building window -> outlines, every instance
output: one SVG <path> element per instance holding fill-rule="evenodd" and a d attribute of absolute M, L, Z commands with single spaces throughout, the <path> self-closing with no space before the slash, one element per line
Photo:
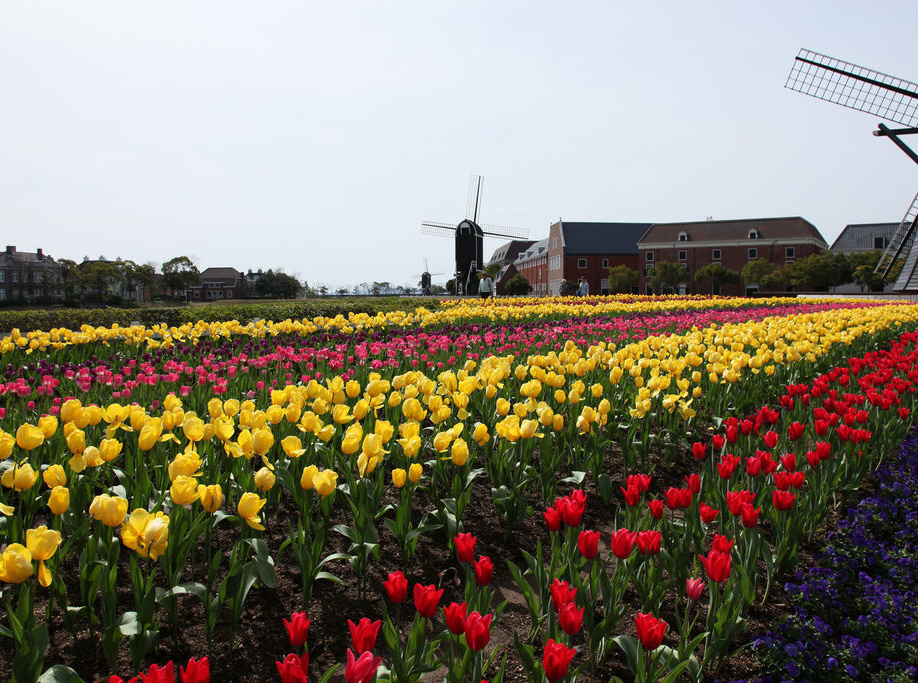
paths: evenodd
<path fill-rule="evenodd" d="M 794 259 L 788 259 L 785 261 L 785 265 L 790 265 L 794 263 L 795 262 Z"/>
<path fill-rule="evenodd" d="M 4 283 L 5 281 L 5 279 L 6 271 L 0 270 L 0 283 Z"/>
<path fill-rule="evenodd" d="M 756 260 L 757 258 L 757 248 L 749 248 L 748 251 L 748 259 L 751 260 Z"/>
<path fill-rule="evenodd" d="M 720 261 L 721 259 L 721 249 L 713 249 L 712 252 L 712 260 L 715 261 Z"/>
<path fill-rule="evenodd" d="M 649 262 L 653 262 L 654 260 L 654 253 L 653 251 L 650 251 L 646 252 L 646 261 Z"/>
<path fill-rule="evenodd" d="M 18 283 L 19 281 L 19 272 L 17 271 L 12 271 L 12 282 L 14 283 Z"/>
<path fill-rule="evenodd" d="M 688 241 L 688 236 L 686 232 L 680 232 L 678 236 L 678 241 L 683 242 Z"/>
<path fill-rule="evenodd" d="M 687 260 L 687 251 L 685 250 L 679 250 L 678 253 L 678 260 L 683 261 Z"/>
<path fill-rule="evenodd" d="M 581 269 L 583 269 L 587 267 L 587 259 L 583 258 L 579 258 L 577 262 L 577 267 Z"/>
<path fill-rule="evenodd" d="M 7 296 L 7 291 L 4 289 L 0 289 L 0 300 L 6 300 Z"/>
<path fill-rule="evenodd" d="M 795 247 L 786 247 L 785 252 L 785 258 L 788 259 L 794 259 L 795 257 Z"/>
<path fill-rule="evenodd" d="M 603 259 L 602 262 L 602 266 L 604 269 L 609 268 L 609 259 Z"/>
<path fill-rule="evenodd" d="M 885 249 L 888 245 L 888 239 L 883 236 L 875 236 L 874 239 L 874 249 Z"/>
<path fill-rule="evenodd" d="M 749 231 L 749 239 L 759 239 L 760 237 L 760 233 L 755 229 L 753 229 Z"/>
<path fill-rule="evenodd" d="M 653 266 L 648 264 L 645 268 L 644 275 L 649 277 L 650 276 L 651 276 L 653 270 Z"/>

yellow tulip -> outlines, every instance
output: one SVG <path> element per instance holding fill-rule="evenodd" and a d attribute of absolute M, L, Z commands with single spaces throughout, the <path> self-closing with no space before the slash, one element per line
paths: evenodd
<path fill-rule="evenodd" d="M 11 455 L 13 447 L 15 443 L 15 439 L 12 435 L 7 433 L 0 429 L 0 460 L 6 459 Z"/>
<path fill-rule="evenodd" d="M 392 438 L 394 434 L 394 427 L 389 421 L 379 420 L 374 425 L 374 433 L 380 437 L 383 443 L 388 443 Z"/>
<path fill-rule="evenodd" d="M 16 435 L 16 442 L 19 447 L 24 450 L 30 451 L 38 447 L 44 442 L 45 436 L 41 429 L 33 425 L 23 423 L 17 430 Z"/>
<path fill-rule="evenodd" d="M 161 511 L 153 514 L 142 508 L 136 508 L 122 525 L 121 534 L 122 542 L 129 548 L 135 550 L 139 555 L 155 560 L 167 549 L 169 517 Z"/>
<path fill-rule="evenodd" d="M 534 437 L 541 438 L 543 435 L 537 431 L 539 424 L 537 420 L 528 419 L 530 420 L 523 420 L 520 426 L 520 437 L 524 439 L 529 439 Z"/>
<path fill-rule="evenodd" d="M 202 440 L 204 435 L 204 422 L 199 418 L 195 416 L 195 417 L 185 419 L 182 424 L 183 433 L 188 441 L 191 442 L 196 443 Z"/>
<path fill-rule="evenodd" d="M 142 428 L 138 440 L 138 446 L 140 450 L 145 452 L 149 451 L 158 443 L 163 431 L 163 426 L 160 419 L 156 418 L 148 422 Z"/>
<path fill-rule="evenodd" d="M 82 405 L 80 401 L 76 399 L 70 399 L 61 406 L 60 417 L 63 422 L 73 422 L 82 416 Z"/>
<path fill-rule="evenodd" d="M 468 445 L 464 439 L 458 438 L 453 443 L 451 449 L 451 458 L 453 463 L 458 466 L 462 466 L 465 465 L 468 459 L 469 453 Z"/>
<path fill-rule="evenodd" d="M 473 440 L 480 446 L 487 444 L 490 439 L 487 426 L 482 423 L 477 423 L 472 435 Z"/>
<path fill-rule="evenodd" d="M 43 481 L 49 488 L 53 488 L 57 486 L 65 486 L 67 482 L 66 475 L 62 466 L 57 464 L 48 467 L 42 474 Z"/>
<path fill-rule="evenodd" d="M 442 453 L 446 451 L 453 439 L 453 435 L 451 431 L 447 430 L 448 431 L 439 432 L 435 435 L 433 443 L 434 447 L 437 452 Z"/>
<path fill-rule="evenodd" d="M 397 488 L 402 488 L 406 482 L 407 474 L 405 470 L 401 468 L 397 468 L 392 470 L 392 479 L 393 485 Z"/>
<path fill-rule="evenodd" d="M 335 427 L 332 423 L 321 427 L 315 433 L 318 438 L 325 443 L 327 443 L 334 437 L 335 433 Z"/>
<path fill-rule="evenodd" d="M 207 406 L 208 414 L 214 419 L 220 418 L 224 415 L 223 406 L 223 402 L 218 398 L 213 398 L 208 401 Z"/>
<path fill-rule="evenodd" d="M 317 493 L 324 498 L 332 494 L 337 487 L 338 474 L 331 470 L 323 470 L 315 475 L 313 479 L 314 486 Z"/>
<path fill-rule="evenodd" d="M 285 413 L 282 407 L 276 404 L 272 404 L 265 412 L 266 421 L 273 425 L 277 425 L 284 419 Z"/>
<path fill-rule="evenodd" d="M 303 448 L 301 440 L 297 437 L 292 435 L 284 438 L 281 442 L 282 449 L 289 458 L 299 458 L 305 451 Z"/>
<path fill-rule="evenodd" d="M 46 588 L 50 585 L 52 578 L 50 571 L 44 566 L 44 561 L 52 557 L 61 543 L 61 535 L 59 531 L 47 529 L 44 524 L 34 529 L 26 530 L 26 546 L 32 556 L 32 561 L 39 561 L 38 572 L 39 583 Z"/>
<path fill-rule="evenodd" d="M 370 406 L 369 402 L 365 399 L 360 399 L 355 405 L 352 412 L 354 419 L 362 420 L 364 416 L 368 413 Z"/>
<path fill-rule="evenodd" d="M 12 543 L 0 555 L 0 582 L 14 584 L 18 584 L 22 583 L 30 577 L 34 571 L 31 553 L 26 547 L 18 543 Z"/>
<path fill-rule="evenodd" d="M 48 502 L 48 506 L 52 513 L 59 516 L 68 510 L 70 502 L 70 496 L 69 489 L 64 486 L 55 486 L 50 493 Z"/>
<path fill-rule="evenodd" d="M 305 490 L 312 490 L 314 487 L 314 479 L 318 472 L 318 468 L 314 465 L 310 465 L 305 467 L 302 473 L 300 481 L 300 486 Z"/>
<path fill-rule="evenodd" d="M 197 481 L 192 477 L 184 475 L 178 475 L 172 481 L 170 489 L 170 495 L 174 504 L 182 506 L 189 505 L 198 499 L 199 495 L 197 491 Z"/>
<path fill-rule="evenodd" d="M 227 399 L 223 404 L 223 409 L 224 413 L 227 417 L 231 418 L 238 414 L 240 410 L 240 402 L 236 399 Z"/>
<path fill-rule="evenodd" d="M 237 510 L 239 514 L 251 528 L 264 531 L 265 527 L 260 524 L 261 520 L 258 514 L 268 500 L 259 497 L 256 493 L 248 492 L 242 494 L 237 506 Z"/>
<path fill-rule="evenodd" d="M 0 479 L 0 483 L 4 486 L 19 491 L 28 490 L 35 484 L 38 478 L 38 472 L 35 471 L 28 462 L 24 461 L 18 465 L 7 469 Z"/>
<path fill-rule="evenodd" d="M 262 467 L 255 473 L 254 482 L 259 491 L 266 492 L 272 489 L 276 481 L 276 475 L 267 467 Z"/>
<path fill-rule="evenodd" d="M 98 494 L 89 506 L 89 514 L 98 521 L 109 527 L 115 527 L 124 522 L 127 515 L 128 503 L 127 499 L 120 497 L 114 497 L 107 494 Z"/>
<path fill-rule="evenodd" d="M 38 422 L 38 427 L 42 432 L 45 439 L 50 439 L 58 429 L 58 420 L 56 416 L 46 415 L 40 418 Z"/>
<path fill-rule="evenodd" d="M 295 403 L 290 403 L 284 411 L 284 418 L 288 423 L 295 424 L 299 421 L 302 411 L 301 406 Z"/>
<path fill-rule="evenodd" d="M 273 447 L 275 439 L 272 431 L 268 427 L 263 427 L 253 432 L 252 445 L 254 452 L 262 457 Z"/>
<path fill-rule="evenodd" d="M 351 455 L 357 452 L 360 447 L 363 434 L 362 426 L 356 422 L 347 429 L 342 440 L 341 449 L 342 453 L 346 455 Z"/>
<path fill-rule="evenodd" d="M 168 472 L 171 480 L 174 481 L 178 476 L 182 475 L 193 478 L 201 476 L 200 468 L 202 465 L 202 461 L 199 455 L 194 451 L 179 453 L 168 466 Z"/>
<path fill-rule="evenodd" d="M 337 424 L 345 424 L 352 421 L 355 418 L 351 414 L 348 406 L 344 404 L 335 405 L 332 412 L 333 421 Z M 317 409 L 315 412 L 320 413 Z"/>
<path fill-rule="evenodd" d="M 413 483 L 417 483 L 420 479 L 422 475 L 423 471 L 423 466 L 419 463 L 413 463 L 409 468 L 408 472 L 408 476 L 409 480 Z"/>
<path fill-rule="evenodd" d="M 218 484 L 210 485 L 199 484 L 197 488 L 197 493 L 200 501 L 205 510 L 211 513 L 215 513 L 221 506 L 224 498 L 222 491 L 222 487 Z"/>
<path fill-rule="evenodd" d="M 498 415 L 502 416 L 506 416 L 510 411 L 511 405 L 507 399 L 503 398 L 498 398 L 496 404 L 496 411 Z"/>
<path fill-rule="evenodd" d="M 103 439 L 99 445 L 99 452 L 100 456 L 104 462 L 112 462 L 117 459 L 121 452 L 123 447 L 123 443 L 115 439 Z"/>

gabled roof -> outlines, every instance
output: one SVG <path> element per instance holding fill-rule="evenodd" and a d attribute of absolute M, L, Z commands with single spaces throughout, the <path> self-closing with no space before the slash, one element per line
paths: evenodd
<path fill-rule="evenodd" d="M 770 218 L 689 222 L 679 223 L 653 224 L 639 242 L 644 243 L 671 243 L 678 242 L 680 233 L 687 233 L 687 241 L 737 241 L 749 239 L 749 231 L 754 229 L 758 231 L 760 239 L 785 241 L 804 240 L 815 240 L 824 246 L 828 246 L 819 231 L 808 221 L 800 217 Z"/>
<path fill-rule="evenodd" d="M 516 259 L 519 254 L 531 246 L 535 242 L 532 240 L 512 240 L 505 243 L 496 249 L 488 263 L 496 263 L 494 262 L 509 263 Z"/>
<path fill-rule="evenodd" d="M 876 249 L 874 238 L 881 237 L 885 239 L 884 246 L 888 245 L 900 223 L 868 223 L 866 224 L 850 224 L 846 226 L 830 248 L 832 251 L 849 252 L 855 252 L 868 251 Z"/>
<path fill-rule="evenodd" d="M 8 251 L 0 251 L 0 265 L 6 265 L 30 263 L 35 263 L 56 264 L 55 260 L 47 254 L 35 252 L 21 252 L 12 248 L 11 252 L 8 247 Z"/>
<path fill-rule="evenodd" d="M 223 267 L 219 268 L 209 267 L 200 273 L 199 280 L 212 280 L 233 281 L 244 277 L 243 273 L 231 267 Z"/>
<path fill-rule="evenodd" d="M 561 220 L 561 229 L 566 254 L 638 254 L 637 243 L 652 224 L 648 223 L 567 222 Z"/>
<path fill-rule="evenodd" d="M 549 241 L 547 237 L 545 239 L 532 243 L 529 247 L 520 253 L 514 262 L 521 262 L 535 257 L 547 251 Z"/>

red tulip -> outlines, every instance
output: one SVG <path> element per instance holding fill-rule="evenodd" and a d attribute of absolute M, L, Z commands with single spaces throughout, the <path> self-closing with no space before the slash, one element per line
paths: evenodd
<path fill-rule="evenodd" d="M 304 645 L 308 637 L 308 633 L 310 622 L 305 611 L 292 613 L 290 620 L 285 619 L 283 620 L 287 630 L 290 642 L 293 647 L 300 648 Z"/>
<path fill-rule="evenodd" d="M 584 530 L 579 533 L 578 540 L 578 547 L 583 557 L 587 559 L 593 559 L 597 556 L 598 550 L 598 543 L 601 535 L 599 531 Z"/>
<path fill-rule="evenodd" d="M 721 583 L 727 580 L 730 574 L 731 568 L 732 556 L 728 553 L 713 550 L 706 556 L 698 555 L 710 579 L 716 583 Z"/>
<path fill-rule="evenodd" d="M 652 479 L 650 475 L 644 474 L 637 474 L 633 475 L 629 475 L 627 479 L 627 487 L 636 486 L 642 493 L 648 491 Z"/>
<path fill-rule="evenodd" d="M 664 505 L 663 500 L 655 499 L 648 501 L 648 505 L 651 514 L 654 519 L 661 519 L 663 515 L 664 511 Z"/>
<path fill-rule="evenodd" d="M 757 525 L 759 515 L 761 511 L 761 508 L 754 508 L 750 503 L 744 503 L 741 508 L 740 513 L 742 523 L 744 527 L 749 528 L 753 527 Z"/>
<path fill-rule="evenodd" d="M 434 585 L 424 586 L 420 584 L 415 584 L 413 591 L 413 598 L 415 606 L 419 614 L 425 618 L 429 618 L 434 615 L 437 609 L 439 601 L 442 596 L 444 589 L 437 590 Z"/>
<path fill-rule="evenodd" d="M 660 532 L 656 530 L 645 530 L 637 533 L 636 541 L 639 551 L 642 555 L 649 555 L 658 553 L 661 548 L 661 544 L 662 536 Z"/>
<path fill-rule="evenodd" d="M 469 563 L 473 561 L 474 557 L 474 550 L 477 538 L 470 533 L 464 533 L 460 532 L 454 539 L 456 547 L 457 556 L 460 562 Z"/>
<path fill-rule="evenodd" d="M 799 489 L 804 486 L 805 482 L 806 473 L 802 471 L 796 471 L 791 474 L 790 479 L 790 483 L 794 488 Z"/>
<path fill-rule="evenodd" d="M 689 489 L 693 494 L 697 495 L 700 491 L 701 486 L 700 477 L 698 474 L 693 473 L 685 476 L 685 480 Z"/>
<path fill-rule="evenodd" d="M 635 623 L 639 640 L 646 650 L 654 650 L 662 644 L 663 637 L 668 626 L 666 622 L 658 619 L 650 614 L 640 613 L 635 618 Z"/>
<path fill-rule="evenodd" d="M 465 602 L 461 603 L 452 602 L 448 607 L 443 607 L 445 621 L 449 631 L 456 635 L 460 635 L 466 631 L 466 618 L 467 606 Z"/>
<path fill-rule="evenodd" d="M 574 602 L 569 602 L 562 605 L 558 613 L 559 623 L 563 631 L 569 635 L 573 635 L 579 632 L 582 626 L 582 622 L 585 608 L 581 607 L 579 610 Z"/>
<path fill-rule="evenodd" d="M 699 510 L 702 521 L 706 524 L 712 523 L 721 511 L 712 507 L 703 502 L 699 503 Z"/>
<path fill-rule="evenodd" d="M 180 674 L 182 683 L 210 683 L 210 670 L 208 656 L 197 660 L 190 658 L 185 667 L 180 667 Z M 308 655 L 304 655 L 306 662 L 304 666 L 304 672 L 308 667 Z"/>
<path fill-rule="evenodd" d="M 726 438 L 727 442 L 733 444 L 737 442 L 739 434 L 738 426 L 728 426 L 725 433 Z"/>
<path fill-rule="evenodd" d="M 715 451 L 723 449 L 725 440 L 724 436 L 720 435 L 714 435 L 712 438 L 712 446 Z"/>
<path fill-rule="evenodd" d="M 712 549 L 719 552 L 731 553 L 734 544 L 734 540 L 722 535 L 715 533 L 712 542 Z"/>
<path fill-rule="evenodd" d="M 491 582 L 493 573 L 493 564 L 488 556 L 483 556 L 472 564 L 473 566 L 475 574 L 476 585 L 481 586 L 486 586 Z"/>
<path fill-rule="evenodd" d="M 580 490 L 576 490 L 567 496 L 557 500 L 555 506 L 558 510 L 564 523 L 568 526 L 572 527 L 579 526 L 585 510 L 586 495 Z"/>
<path fill-rule="evenodd" d="M 694 442 L 692 446 L 692 451 L 693 457 L 697 460 L 703 460 L 706 456 L 706 452 L 707 450 L 705 444 L 701 442 Z"/>
<path fill-rule="evenodd" d="M 627 488 L 621 487 L 620 488 L 625 499 L 626 504 L 631 507 L 638 505 L 642 491 L 639 487 L 629 484 Z"/>
<path fill-rule="evenodd" d="M 347 663 L 345 673 L 345 679 L 346 683 L 368 683 L 375 675 L 382 662 L 381 657 L 374 657 L 371 652 L 364 652 L 357 660 L 352 650 L 347 649 Z"/>
<path fill-rule="evenodd" d="M 569 648 L 562 643 L 555 642 L 554 639 L 549 639 L 545 646 L 542 663 L 545 674 L 550 683 L 554 683 L 561 680 L 566 677 L 572 660 L 577 651 L 573 648 Z"/>
<path fill-rule="evenodd" d="M 747 490 L 742 490 L 738 491 L 728 491 L 726 495 L 728 508 L 733 516 L 740 515 L 743 504 L 751 504 L 754 500 L 754 494 Z"/>
<path fill-rule="evenodd" d="M 348 623 L 355 651 L 359 654 L 369 651 L 372 651 L 375 647 L 376 641 L 381 624 L 380 619 L 372 623 L 368 617 L 363 617 L 357 625 L 349 619 Z"/>
<path fill-rule="evenodd" d="M 301 657 L 294 654 L 288 654 L 283 662 L 276 662 L 277 669 L 283 683 L 307 683 L 308 677 L 308 654 L 305 654 Z"/>
<path fill-rule="evenodd" d="M 631 555 L 635 540 L 636 534 L 626 529 L 620 529 L 611 535 L 610 548 L 617 558 L 621 559 L 625 559 Z"/>
<path fill-rule="evenodd" d="M 784 468 L 787 472 L 795 472 L 797 465 L 796 455 L 792 453 L 787 453 L 781 457 L 781 461 Z"/>
<path fill-rule="evenodd" d="M 665 491 L 666 506 L 672 510 L 686 508 L 691 504 L 692 497 L 692 493 L 690 489 L 678 489 L 674 487 L 670 487 Z"/>
<path fill-rule="evenodd" d="M 555 610 L 560 611 L 561 605 L 575 601 L 577 591 L 576 587 L 572 589 L 567 581 L 555 579 L 550 586 L 550 592 L 553 605 Z"/>
<path fill-rule="evenodd" d="M 793 441 L 799 440 L 803 436 L 805 429 L 804 425 L 798 422 L 794 421 L 788 427 L 788 434 L 789 438 Z"/>
<path fill-rule="evenodd" d="M 774 448 L 777 444 L 779 437 L 777 433 L 770 430 L 763 435 L 765 443 L 768 448 Z"/>
<path fill-rule="evenodd" d="M 775 490 L 772 494 L 773 503 L 776 510 L 783 511 L 790 510 L 793 506 L 796 496 L 797 495 L 786 490 Z"/>
<path fill-rule="evenodd" d="M 721 456 L 721 460 L 719 461 L 717 466 L 718 474 L 721 479 L 727 480 L 731 478 L 740 462 L 740 458 L 730 453 L 726 453 Z"/>
<path fill-rule="evenodd" d="M 686 579 L 686 592 L 689 599 L 696 602 L 701 596 L 706 585 L 703 579 L 699 578 L 690 578 Z"/>
<path fill-rule="evenodd" d="M 561 521 L 561 517 L 559 511 L 554 507 L 549 507 L 544 511 L 543 515 L 547 528 L 551 531 L 556 531 L 560 529 Z"/>
<path fill-rule="evenodd" d="M 467 617 L 466 624 L 465 636 L 467 644 L 471 650 L 477 652 L 483 649 L 488 643 L 490 639 L 490 626 L 494 615 L 490 614 L 483 616 L 477 612 L 473 612 Z"/>
<path fill-rule="evenodd" d="M 388 580 L 384 581 L 384 586 L 390 601 L 395 604 L 400 604 L 406 600 L 408 584 L 406 577 L 401 571 L 396 571 L 388 574 Z"/>
<path fill-rule="evenodd" d="M 762 463 L 760 459 L 756 457 L 746 457 L 746 472 L 748 476 L 754 477 L 760 474 L 762 466 Z"/>

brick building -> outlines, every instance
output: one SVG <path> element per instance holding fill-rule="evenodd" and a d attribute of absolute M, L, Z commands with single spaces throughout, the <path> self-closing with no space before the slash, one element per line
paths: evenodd
<path fill-rule="evenodd" d="M 503 244 L 495 250 L 491 258 L 486 265 L 498 264 L 499 268 L 494 279 L 495 294 L 505 294 L 506 283 L 518 272 L 515 266 L 515 262 L 519 255 L 535 243 L 531 240 L 512 240 Z"/>
<path fill-rule="evenodd" d="M 637 243 L 650 227 L 651 223 L 624 223 L 568 222 L 559 221 L 550 227 L 548 240 L 546 288 L 548 295 L 555 296 L 560 293 L 563 280 L 578 282 L 581 277 L 586 277 L 591 294 L 609 293 L 608 269 L 623 264 L 635 270 L 640 270 Z"/>
<path fill-rule="evenodd" d="M 61 266 L 40 248 L 34 253 L 17 251 L 16 247 L 9 245 L 0 255 L 0 303 L 12 303 L 41 300 L 59 301 L 64 299 L 64 288 Z"/>
<path fill-rule="evenodd" d="M 233 268 L 207 268 L 199 274 L 199 284 L 189 288 L 190 301 L 210 301 L 230 299 L 243 299 L 247 290 L 246 275 Z"/>
<path fill-rule="evenodd" d="M 513 264 L 515 271 L 524 276 L 529 282 L 532 287 L 531 296 L 544 296 L 548 295 L 547 264 L 548 238 L 540 241 L 532 243 L 530 247 L 519 254 Z"/>
<path fill-rule="evenodd" d="M 695 281 L 695 273 L 708 264 L 718 263 L 725 268 L 739 273 L 748 262 L 760 259 L 768 260 L 782 267 L 827 248 L 827 244 L 815 226 L 800 217 L 771 218 L 662 224 L 653 224 L 637 244 L 642 275 L 640 283 L 641 291 L 649 293 L 650 271 L 655 264 L 665 261 L 682 264 L 688 270 L 685 282 L 680 283 L 677 293 L 710 294 L 710 283 Z M 727 284 L 722 287 L 721 295 L 755 294 L 759 289 L 755 282 L 748 286 Z"/>

